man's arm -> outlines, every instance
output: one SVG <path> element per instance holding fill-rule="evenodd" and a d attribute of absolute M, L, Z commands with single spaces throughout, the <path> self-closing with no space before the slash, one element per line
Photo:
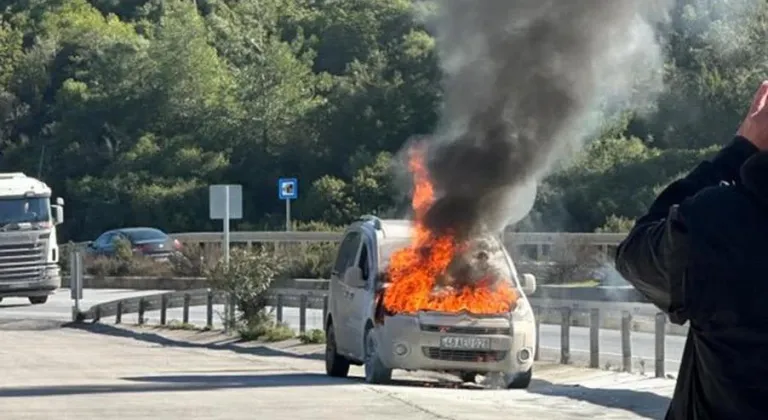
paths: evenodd
<path fill-rule="evenodd" d="M 657 198 L 651 206 L 648 213 L 637 220 L 635 225 L 627 237 L 620 244 L 616 253 L 616 268 L 634 287 L 659 308 L 669 314 L 673 322 L 683 324 L 686 320 L 684 313 L 682 293 L 682 280 L 688 258 L 689 242 L 685 220 L 685 206 L 679 206 L 686 200 L 705 188 L 718 185 L 723 181 L 732 182 L 737 180 L 740 168 L 746 159 L 759 150 L 745 138 L 738 136 L 710 161 L 704 161 L 685 177 L 669 185 Z"/>

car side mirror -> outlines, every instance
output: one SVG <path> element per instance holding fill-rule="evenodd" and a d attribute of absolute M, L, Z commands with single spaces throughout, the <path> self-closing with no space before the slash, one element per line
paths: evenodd
<path fill-rule="evenodd" d="M 366 287 L 367 283 L 363 278 L 362 271 L 359 267 L 355 266 L 348 268 L 345 273 L 344 278 L 344 282 L 349 286 L 356 288 L 362 288 Z"/>
<path fill-rule="evenodd" d="M 63 206 L 59 205 L 52 205 L 51 207 L 53 211 L 54 220 L 54 224 L 57 225 L 62 224 L 64 221 L 64 213 Z"/>
<path fill-rule="evenodd" d="M 524 273 L 522 277 L 522 289 L 525 294 L 529 296 L 535 293 L 537 286 L 536 281 L 536 277 L 532 274 L 528 273 Z"/>

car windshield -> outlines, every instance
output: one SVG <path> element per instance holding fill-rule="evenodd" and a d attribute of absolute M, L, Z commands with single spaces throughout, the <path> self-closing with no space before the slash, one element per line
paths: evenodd
<path fill-rule="evenodd" d="M 507 253 L 502 244 L 496 237 L 488 235 L 471 240 L 467 249 L 456 256 L 448 268 L 451 275 L 463 277 L 470 277 L 474 279 L 488 275 L 516 283 L 517 273 L 507 257 Z M 411 239 L 392 239 L 383 241 L 380 250 L 380 265 L 382 273 L 386 271 L 393 253 L 409 245 Z M 472 279 L 466 278 L 467 282 Z"/>
<path fill-rule="evenodd" d="M 153 240 L 163 240 L 167 238 L 167 236 L 164 232 L 154 229 L 138 229 L 132 230 L 124 231 L 124 234 L 129 237 L 132 242 L 137 242 Z"/>
<path fill-rule="evenodd" d="M 48 197 L 32 197 L 26 198 L 0 199 L 0 227 L 12 223 L 30 223 L 50 221 L 50 202 Z"/>

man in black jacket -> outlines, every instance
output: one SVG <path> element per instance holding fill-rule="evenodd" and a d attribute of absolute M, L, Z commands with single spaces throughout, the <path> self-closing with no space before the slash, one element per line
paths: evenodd
<path fill-rule="evenodd" d="M 681 325 L 689 321 L 689 330 L 674 395 L 666 416 L 666 420 L 739 420 L 768 419 L 768 103 L 768 80 L 761 85 L 734 140 L 709 161 L 702 162 L 687 176 L 671 184 L 659 195 L 646 214 L 638 220 L 626 239 L 619 245 L 616 256 L 616 268 L 634 287 L 668 315 L 671 321 Z"/>

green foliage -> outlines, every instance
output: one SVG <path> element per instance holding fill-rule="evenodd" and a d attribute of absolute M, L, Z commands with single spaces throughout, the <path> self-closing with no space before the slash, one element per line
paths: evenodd
<path fill-rule="evenodd" d="M 247 341 L 261 340 L 269 342 L 274 342 L 287 340 L 295 337 L 295 333 L 288 325 L 276 322 L 269 314 L 262 313 L 257 316 L 253 316 L 240 322 L 236 329 L 241 339 Z"/>
<path fill-rule="evenodd" d="M 206 231 L 220 228 L 208 218 L 207 185 L 218 183 L 242 183 L 245 200 L 244 218 L 232 228 L 283 229 L 283 204 L 275 199 L 275 181 L 282 176 L 299 177 L 301 196 L 292 210 L 296 229 L 336 230 L 361 214 L 395 214 L 397 209 L 393 158 L 410 136 L 434 131 L 442 93 L 434 39 L 422 19 L 433 12 L 435 2 L 352 0 L 301 2 L 284 0 L 202 1 L 37 0 L 8 2 L 0 20 L 0 129 L 1 171 L 22 171 L 42 177 L 67 203 L 67 221 L 60 229 L 61 242 L 86 240 L 115 226 L 150 225 L 169 231 Z M 668 61 L 663 73 L 668 88 L 653 106 L 640 112 L 626 112 L 603 124 L 597 138 L 571 166 L 549 177 L 541 187 L 534 211 L 520 229 L 588 231 L 625 230 L 623 219 L 634 219 L 644 212 L 658 190 L 686 172 L 731 137 L 758 82 L 767 74 L 768 2 L 756 2 L 747 10 L 705 0 L 682 3 L 673 13 L 675 24 L 664 36 Z M 219 257 L 197 255 L 171 262 L 170 271 L 200 276 Z M 327 272 L 327 249 L 307 251 L 296 270 L 301 276 Z M 101 272 L 124 272 L 137 263 L 125 253 L 114 261 L 98 261 Z"/>
<path fill-rule="evenodd" d="M 306 244 L 294 245 L 284 247 L 280 250 L 279 254 L 285 262 L 285 269 L 282 273 L 281 278 L 306 278 L 315 279 L 319 278 L 328 279 L 330 278 L 332 266 L 335 259 L 338 245 L 334 243 L 310 243 Z"/>
<path fill-rule="evenodd" d="M 239 311 L 238 318 L 233 326 L 243 339 L 250 340 L 262 337 L 269 340 L 277 340 L 293 337 L 293 332 L 284 326 L 276 324 L 267 306 L 267 292 L 271 284 L 284 268 L 283 261 L 275 254 L 262 249 L 250 250 L 243 248 L 235 248 L 230 251 L 230 259 L 229 263 L 223 260 L 218 261 L 206 274 L 212 287 L 223 292 L 232 297 Z M 290 332 L 290 337 L 285 337 Z"/>
<path fill-rule="evenodd" d="M 304 344 L 320 344 L 325 343 L 325 334 L 323 330 L 319 329 L 312 329 L 298 336 L 299 340 Z"/>
<path fill-rule="evenodd" d="M 284 262 L 274 254 L 261 249 L 251 250 L 240 248 L 233 248 L 230 252 L 230 259 L 228 264 L 223 258 L 215 264 L 211 269 L 207 270 L 207 277 L 212 287 L 232 295 L 238 307 L 243 313 L 243 319 L 261 316 L 267 306 L 266 293 L 272 281 L 276 279 L 284 267 Z"/>
<path fill-rule="evenodd" d="M 634 220 L 622 217 L 618 217 L 614 215 L 610 215 L 606 220 L 604 225 L 596 229 L 595 233 L 628 233 L 632 228 L 634 224 Z"/>

